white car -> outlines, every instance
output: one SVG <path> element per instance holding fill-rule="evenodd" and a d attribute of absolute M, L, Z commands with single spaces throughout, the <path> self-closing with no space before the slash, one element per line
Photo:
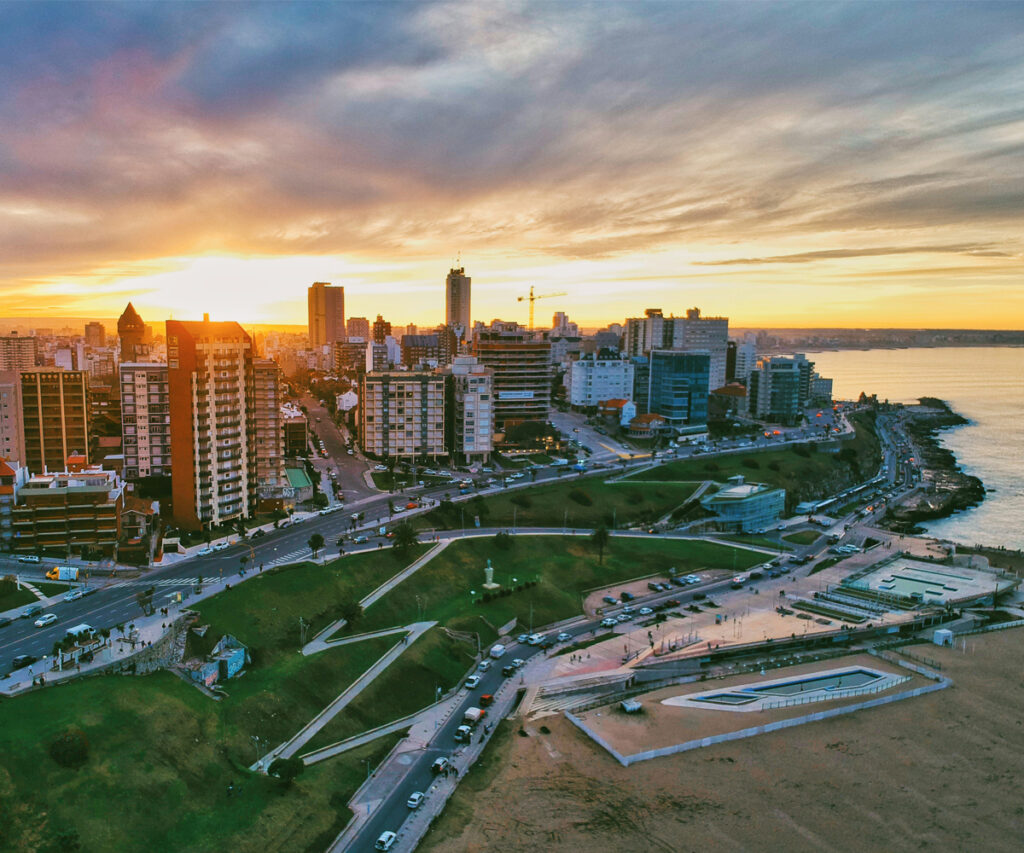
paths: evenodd
<path fill-rule="evenodd" d="M 465 684 L 466 688 L 471 690 L 476 688 L 480 684 L 481 680 L 481 676 L 477 675 L 472 675 L 467 678 Z"/>
<path fill-rule="evenodd" d="M 407 802 L 408 809 L 416 809 L 421 805 L 425 797 L 425 795 L 421 792 L 417 791 L 410 796 Z"/>
<path fill-rule="evenodd" d="M 633 615 L 629 613 L 621 613 L 617 618 L 617 622 L 624 623 L 630 621 L 633 617 Z"/>
<path fill-rule="evenodd" d="M 525 665 L 525 659 L 516 658 L 512 660 L 512 665 L 518 669 Z"/>
<path fill-rule="evenodd" d="M 648 607 L 641 607 L 638 613 L 642 616 L 647 616 L 653 614 L 654 611 Z"/>
<path fill-rule="evenodd" d="M 387 466 L 378 464 L 374 466 L 374 470 L 377 471 L 388 471 Z"/>
<path fill-rule="evenodd" d="M 34 623 L 35 627 L 41 628 L 54 623 L 58 621 L 58 615 L 51 613 L 45 614 L 37 619 Z"/>
<path fill-rule="evenodd" d="M 690 574 L 692 575 L 687 575 L 684 579 L 687 584 L 695 584 L 700 582 L 700 578 L 698 576 Z"/>
<path fill-rule="evenodd" d="M 197 552 L 197 556 L 205 556 L 209 555 L 213 553 L 213 548 L 206 546 Z"/>
<path fill-rule="evenodd" d="M 618 624 L 618 620 L 613 617 L 607 617 L 601 620 L 601 626 L 607 628 L 614 627 Z"/>
<path fill-rule="evenodd" d="M 227 549 L 231 546 L 229 542 L 221 542 L 212 546 L 214 551 L 222 551 Z"/>
<path fill-rule="evenodd" d="M 562 632 L 557 635 L 556 640 L 558 642 L 566 642 L 572 639 L 572 635 L 565 632 Z"/>
<path fill-rule="evenodd" d="M 375 850 L 386 851 L 390 849 L 394 844 L 397 838 L 396 832 L 390 831 L 385 831 L 380 835 L 375 843 Z"/>
<path fill-rule="evenodd" d="M 80 599 L 83 595 L 82 591 L 77 589 L 70 591 L 63 596 L 63 601 L 67 602 L 71 602 Z"/>
<path fill-rule="evenodd" d="M 478 665 L 478 669 L 480 672 L 484 672 L 488 671 L 491 665 L 491 661 L 487 659 L 483 659 Z"/>

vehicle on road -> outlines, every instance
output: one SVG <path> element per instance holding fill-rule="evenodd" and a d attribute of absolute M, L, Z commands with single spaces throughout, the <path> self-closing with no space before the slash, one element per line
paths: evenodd
<path fill-rule="evenodd" d="M 471 690 L 476 688 L 480 684 L 481 676 L 477 675 L 472 675 L 467 678 L 465 684 L 466 688 Z"/>
<path fill-rule="evenodd" d="M 551 648 L 555 645 L 555 641 L 549 638 L 544 638 L 538 645 L 539 650 L 546 650 Z"/>
<path fill-rule="evenodd" d="M 572 635 L 566 632 L 562 632 L 557 635 L 556 640 L 558 642 L 566 642 L 572 639 Z"/>
<path fill-rule="evenodd" d="M 390 849 L 394 844 L 397 838 L 397 834 L 393 831 L 388 830 L 382 833 L 378 838 L 375 844 L 375 850 L 386 851 Z"/>
<path fill-rule="evenodd" d="M 425 798 L 425 795 L 421 792 L 417 791 L 410 796 L 407 802 L 407 807 L 414 810 L 420 806 Z"/>
<path fill-rule="evenodd" d="M 469 725 L 475 725 L 486 715 L 486 711 L 478 707 L 469 707 L 464 714 L 464 722 Z"/>
<path fill-rule="evenodd" d="M 641 607 L 638 613 L 642 616 L 652 615 L 654 611 L 649 607 Z"/>
<path fill-rule="evenodd" d="M 619 603 L 617 599 L 609 595 L 603 596 L 603 602 L 611 605 L 615 605 Z"/>
<path fill-rule="evenodd" d="M 25 608 L 21 614 L 21 618 L 31 618 L 43 613 L 44 609 L 42 605 L 38 604 L 33 604 Z"/>
<path fill-rule="evenodd" d="M 629 622 L 634 616 L 630 613 L 621 613 L 617 618 L 617 622 L 622 623 Z"/>
<path fill-rule="evenodd" d="M 468 725 L 460 725 L 456 730 L 453 736 L 454 741 L 461 743 L 469 741 L 472 735 L 472 728 Z"/>
<path fill-rule="evenodd" d="M 743 587 L 748 581 L 748 577 L 745 575 L 736 575 L 732 580 L 731 584 L 732 588 L 737 589 Z"/>
<path fill-rule="evenodd" d="M 27 563 L 32 563 L 36 564 L 41 562 L 41 557 L 34 555 L 19 555 L 15 558 L 18 562 Z"/>
<path fill-rule="evenodd" d="M 505 655 L 506 651 L 506 647 L 502 644 L 496 644 L 491 647 L 489 654 L 491 658 L 495 659 L 499 659 Z"/>
<path fill-rule="evenodd" d="M 669 599 L 664 602 L 667 607 L 677 607 L 681 605 L 680 600 L 672 598 L 674 599 Z"/>
<path fill-rule="evenodd" d="M 415 502 L 414 501 L 410 501 L 406 504 L 405 509 L 414 509 L 418 508 L 419 505 Z"/>
<path fill-rule="evenodd" d="M 613 627 L 618 624 L 618 620 L 613 617 L 605 617 L 600 623 L 602 627 Z"/>
<path fill-rule="evenodd" d="M 687 584 L 693 584 L 700 583 L 700 577 L 695 575 L 690 574 L 692 575 L 687 575 L 684 579 Z"/>
<path fill-rule="evenodd" d="M 525 665 L 525 659 L 516 658 L 512 660 L 512 665 L 517 669 L 518 669 Z"/>
<path fill-rule="evenodd" d="M 492 662 L 488 659 L 483 659 L 478 665 L 478 670 L 481 672 L 485 672 L 489 670 Z"/>
<path fill-rule="evenodd" d="M 17 669 L 31 665 L 39 660 L 36 656 L 26 654 L 22 654 L 13 658 L 12 663 L 12 668 Z"/>
<path fill-rule="evenodd" d="M 515 666 L 510 664 L 503 667 L 501 671 L 502 676 L 507 678 L 515 674 L 517 669 Z"/>
<path fill-rule="evenodd" d="M 647 586 L 649 590 L 654 591 L 661 591 L 661 584 L 654 582 L 648 582 Z"/>
<path fill-rule="evenodd" d="M 686 585 L 688 581 L 684 578 L 679 576 L 671 578 L 671 582 L 673 585 L 681 587 Z"/>
<path fill-rule="evenodd" d="M 620 599 L 626 602 L 634 600 L 635 596 L 631 593 L 627 591 L 623 591 L 620 595 Z"/>
<path fill-rule="evenodd" d="M 524 633 L 517 636 L 517 642 L 521 644 L 525 644 L 528 642 L 530 635 Z"/>
<path fill-rule="evenodd" d="M 368 537 L 364 535 L 358 535 L 353 538 L 353 542 L 356 544 L 362 544 L 368 542 Z"/>
<path fill-rule="evenodd" d="M 222 551 L 227 549 L 231 546 L 229 542 L 220 542 L 212 546 L 214 551 Z"/>
<path fill-rule="evenodd" d="M 63 596 L 63 601 L 67 602 L 71 602 L 79 599 L 83 597 L 82 591 L 77 589 L 70 591 Z"/>
<path fill-rule="evenodd" d="M 33 624 L 38 628 L 45 627 L 58 621 L 58 615 L 51 613 L 40 616 Z"/>
<path fill-rule="evenodd" d="M 432 772 L 439 774 L 446 771 L 450 764 L 448 757 L 438 757 L 431 765 Z"/>
<path fill-rule="evenodd" d="M 536 646 L 540 644 L 545 638 L 544 634 L 535 633 L 530 635 L 527 639 L 527 643 L 532 646 Z"/>
<path fill-rule="evenodd" d="M 214 553 L 212 547 L 206 546 L 197 552 L 197 556 L 207 556 Z"/>
<path fill-rule="evenodd" d="M 79 570 L 77 567 L 63 566 L 56 566 L 46 572 L 46 577 L 50 580 L 77 581 L 79 577 Z"/>

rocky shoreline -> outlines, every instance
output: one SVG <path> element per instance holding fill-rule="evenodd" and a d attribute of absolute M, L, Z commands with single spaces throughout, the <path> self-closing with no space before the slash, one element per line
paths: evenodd
<path fill-rule="evenodd" d="M 965 509 L 978 505 L 984 500 L 985 488 L 981 480 L 962 471 L 953 453 L 939 444 L 939 431 L 970 423 L 954 411 L 941 399 L 923 397 L 919 406 L 907 407 L 903 418 L 904 428 L 913 446 L 918 466 L 922 471 L 924 480 L 933 484 L 933 488 L 915 493 L 910 500 L 890 509 L 885 518 L 885 526 L 897 532 L 920 533 L 919 522 L 947 517 Z"/>

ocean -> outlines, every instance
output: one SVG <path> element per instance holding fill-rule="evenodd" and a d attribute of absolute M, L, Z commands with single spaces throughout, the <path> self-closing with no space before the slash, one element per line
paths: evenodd
<path fill-rule="evenodd" d="M 914 402 L 921 396 L 937 397 L 947 402 L 953 410 L 970 421 L 967 425 L 939 432 L 941 443 L 953 453 L 964 470 L 980 479 L 988 491 L 982 504 L 947 518 L 922 524 L 930 536 L 970 545 L 978 544 L 1024 550 L 1024 348 L 991 348 L 923 348 L 886 350 L 807 352 L 820 374 L 834 379 L 833 395 L 837 399 L 856 399 L 862 391 L 895 402 Z"/>

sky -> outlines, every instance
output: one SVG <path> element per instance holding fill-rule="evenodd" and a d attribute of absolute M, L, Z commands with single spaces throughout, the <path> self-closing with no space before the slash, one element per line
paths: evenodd
<path fill-rule="evenodd" d="M 458 260 L 473 277 L 473 319 L 526 319 L 529 286 L 549 296 L 535 305 L 540 326 L 558 309 L 589 328 L 657 308 L 680 314 L 693 305 L 740 326 L 1024 328 L 1024 3 L 865 2 L 861 3 L 565 2 L 109 3 L 0 2 L 0 316 L 117 316 L 130 298 L 147 322 L 212 316 L 252 323 L 305 323 L 308 284 L 324 280 L 346 288 L 346 314 L 429 326 L 443 321 L 443 277 Z"/>

